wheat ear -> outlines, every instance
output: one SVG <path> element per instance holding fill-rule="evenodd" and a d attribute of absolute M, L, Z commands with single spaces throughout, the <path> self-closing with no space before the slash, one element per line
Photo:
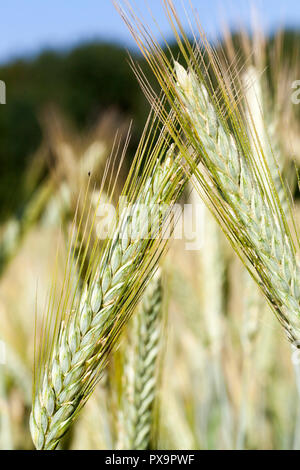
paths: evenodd
<path fill-rule="evenodd" d="M 296 250 L 300 247 L 294 223 L 292 233 L 288 226 L 262 145 L 252 149 L 245 122 L 245 113 L 241 110 L 240 102 L 243 97 L 233 83 L 237 76 L 231 69 L 227 70 L 222 66 L 222 57 L 210 46 L 200 25 L 196 22 L 201 40 L 194 44 L 190 43 L 172 0 L 164 0 L 165 8 L 181 52 L 189 71 L 177 63 L 174 66 L 164 53 L 154 36 L 140 20 L 128 3 L 128 15 L 121 6 L 119 10 L 161 86 L 179 124 L 180 129 L 169 126 L 169 132 L 177 142 L 183 141 L 180 150 L 194 173 L 198 183 L 197 187 L 218 220 L 236 252 L 241 258 L 262 290 L 277 316 L 283 325 L 291 342 L 300 339 L 300 307 L 299 268 L 296 258 Z M 139 73 L 149 99 L 155 104 L 156 95 Z M 166 121 L 166 108 L 163 103 L 158 108 L 162 122 Z M 200 167 L 196 168 L 195 154 L 201 161 Z M 196 33 L 192 31 L 192 37 L 196 38 Z M 293 235 L 297 237 L 295 244 Z"/>
<path fill-rule="evenodd" d="M 167 209 L 163 211 L 159 203 L 170 203 L 172 198 L 176 197 L 182 183 L 182 174 L 176 161 L 174 154 L 171 150 L 163 163 L 155 166 L 153 172 L 140 188 L 133 210 L 130 214 L 127 208 L 120 210 L 119 221 L 115 229 L 113 237 L 108 243 L 102 254 L 96 271 L 81 297 L 80 305 L 60 325 L 56 341 L 48 358 L 43 363 L 36 381 L 35 394 L 30 423 L 33 441 L 38 449 L 54 449 L 93 389 L 105 362 L 107 353 L 129 315 L 134 301 L 131 297 L 141 284 L 146 282 L 145 275 L 154 267 L 157 254 L 159 241 L 149 238 L 149 231 L 141 207 L 148 207 L 152 225 L 151 229 L 155 228 L 154 239 L 165 221 Z M 132 238 L 132 234 L 138 232 L 137 239 Z"/>
<path fill-rule="evenodd" d="M 201 154 L 203 163 L 207 170 L 214 185 L 218 190 L 218 201 L 225 209 L 222 215 L 227 218 L 226 223 L 239 246 L 237 251 L 241 251 L 248 259 L 258 274 L 257 280 L 286 330 L 289 338 L 293 341 L 300 338 L 300 311 L 299 268 L 296 258 L 295 249 L 285 221 L 282 209 L 267 166 L 266 161 L 262 161 L 264 176 L 254 174 L 253 168 L 240 149 L 237 142 L 221 120 L 211 100 L 204 84 L 199 82 L 193 72 L 187 73 L 178 63 L 176 67 L 181 101 L 181 110 L 192 124 L 195 131 L 195 137 L 192 143 Z M 270 186 L 272 199 L 267 194 L 265 178 Z"/>
<path fill-rule="evenodd" d="M 150 448 L 154 424 L 154 408 L 157 391 L 159 348 L 162 325 L 162 282 L 160 269 L 158 269 L 148 286 L 143 296 L 137 313 L 132 320 L 133 324 L 132 332 L 133 350 L 128 353 L 128 361 L 125 366 L 125 370 L 127 381 L 125 391 L 124 415 L 125 419 L 123 420 L 126 430 L 126 446 L 128 449 L 145 450 Z"/>
<path fill-rule="evenodd" d="M 37 222 L 44 210 L 53 192 L 54 188 L 54 183 L 50 180 L 39 187 L 26 206 L 20 219 L 14 218 L 10 220 L 5 229 L 0 243 L 0 275 L 2 275 L 5 268 L 9 262 L 17 252 L 23 240 L 28 232 Z"/>

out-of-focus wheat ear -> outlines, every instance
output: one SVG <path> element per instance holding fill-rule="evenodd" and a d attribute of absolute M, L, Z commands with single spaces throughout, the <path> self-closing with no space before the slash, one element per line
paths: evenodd
<path fill-rule="evenodd" d="M 254 372 L 253 368 L 254 364 L 254 355 L 260 323 L 266 310 L 266 304 L 261 293 L 248 272 L 244 270 L 240 273 L 242 284 L 243 293 L 242 314 L 242 323 L 240 331 L 243 358 L 242 363 L 242 373 L 241 388 L 236 445 L 237 450 L 244 450 L 247 438 L 250 433 L 250 427 L 251 421 L 250 416 L 252 412 L 249 391 L 250 393 L 251 379 Z"/>
<path fill-rule="evenodd" d="M 44 210 L 54 190 L 54 183 L 49 179 L 47 182 L 41 185 L 41 187 L 36 190 L 27 204 L 24 209 L 21 217 L 11 219 L 6 225 L 4 229 L 4 233 L 2 235 L 0 245 L 0 276 L 2 273 L 6 266 L 15 255 L 20 247 L 24 238 L 29 231 L 36 224 Z"/>
<path fill-rule="evenodd" d="M 264 154 L 278 195 L 281 206 L 287 217 L 289 213 L 289 198 L 288 189 L 285 182 L 286 179 L 283 173 L 286 161 L 286 156 L 283 149 L 283 146 L 280 140 L 279 125 L 279 119 L 274 114 L 275 110 L 270 105 L 271 97 L 267 95 L 266 84 L 263 88 L 263 80 L 264 76 L 260 75 L 257 69 L 253 66 L 250 66 L 243 75 L 244 97 L 246 102 L 245 111 L 249 137 L 253 153 L 260 153 L 260 147 Z M 257 158 L 257 165 L 260 166 L 260 160 Z M 271 186 L 266 181 L 266 188 Z M 263 174 L 263 168 L 258 169 Z"/>
<path fill-rule="evenodd" d="M 203 291 L 203 313 L 207 327 L 207 332 L 210 340 L 213 380 L 215 385 L 217 397 L 220 404 L 221 414 L 221 422 L 220 427 L 221 437 L 224 447 L 232 449 L 234 428 L 232 404 L 230 402 L 226 380 L 224 373 L 223 355 L 224 349 L 224 338 L 226 335 L 226 326 L 225 322 L 226 312 L 225 286 L 226 278 L 226 258 L 224 252 L 224 245 L 220 228 L 210 212 L 205 207 L 204 214 L 204 234 L 203 245 L 201 253 L 203 283 L 202 287 Z"/>
<path fill-rule="evenodd" d="M 159 268 L 145 291 L 137 312 L 132 321 L 131 342 L 128 346 L 128 351 L 125 352 L 127 358 L 125 366 L 125 384 L 123 395 L 123 409 L 121 414 L 122 422 L 121 426 L 123 438 L 118 441 L 124 441 L 124 447 L 128 449 L 143 450 L 151 449 L 151 443 L 155 422 L 155 402 L 158 394 L 159 358 L 162 328 L 162 286 L 161 271 Z"/>
<path fill-rule="evenodd" d="M 201 231 L 198 242 L 199 248 L 197 255 L 198 282 L 200 283 L 199 290 L 201 293 L 201 307 L 198 314 L 203 316 L 206 328 L 208 344 L 209 366 L 212 376 L 212 380 L 221 411 L 221 421 L 220 426 L 221 438 L 225 448 L 232 449 L 233 441 L 233 419 L 231 405 L 229 400 L 226 382 L 223 371 L 223 354 L 225 330 L 226 307 L 225 292 L 226 260 L 224 252 L 224 245 L 222 242 L 222 232 L 216 221 L 205 205 L 192 183 L 190 181 L 189 185 L 191 189 L 190 196 L 190 201 L 193 207 L 194 212 L 199 211 L 198 220 L 201 220 Z"/>

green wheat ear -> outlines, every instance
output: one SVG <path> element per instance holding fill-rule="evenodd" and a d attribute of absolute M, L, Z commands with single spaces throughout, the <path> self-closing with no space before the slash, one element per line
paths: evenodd
<path fill-rule="evenodd" d="M 247 106 L 241 86 L 236 86 L 237 71 L 222 67 L 223 58 L 208 42 L 200 27 L 192 36 L 198 40 L 192 45 L 185 32 L 172 0 L 165 0 L 164 4 L 182 56 L 187 66 L 182 66 L 172 58 L 168 59 L 152 34 L 136 15 L 130 7 L 128 16 L 122 9 L 122 14 L 165 94 L 165 98 L 176 117 L 178 126 L 168 126 L 170 134 L 180 147 L 180 152 L 195 175 L 196 187 L 214 214 L 230 241 L 233 248 L 240 257 L 261 289 L 278 319 L 284 327 L 290 341 L 300 340 L 300 270 L 298 261 L 299 247 L 298 232 L 290 205 L 287 218 L 265 152 L 254 122 L 251 127 L 257 133 L 254 147 L 246 112 Z M 157 107 L 161 120 L 166 123 L 167 109 L 162 101 Z M 153 97 L 153 93 L 141 75 L 141 80 L 152 102 L 156 105 L 158 97 Z M 199 157 L 201 164 L 195 168 Z M 286 218 L 291 220 L 290 226 Z"/>
<path fill-rule="evenodd" d="M 231 134 L 218 115 L 218 111 L 210 97 L 203 82 L 199 81 L 193 73 L 185 74 L 181 67 L 178 76 L 178 84 L 181 94 L 182 110 L 187 118 L 192 119 L 195 136 L 193 144 L 202 157 L 202 161 L 209 173 L 210 178 L 219 194 L 212 199 L 216 211 L 226 217 L 225 227 L 232 240 L 234 235 L 233 247 L 239 252 L 247 256 L 248 260 L 256 271 L 257 280 L 286 330 L 291 342 L 300 338 L 300 315 L 299 268 L 296 258 L 296 253 L 290 232 L 287 226 L 281 202 L 266 159 L 253 150 L 247 141 L 246 129 L 241 127 L 243 122 L 239 119 L 240 129 L 236 135 Z M 186 74 L 183 81 L 180 76 Z M 214 122 L 214 130 L 210 127 Z M 188 80 L 189 88 L 185 85 Z M 196 177 L 200 180 L 199 173 Z"/>
<path fill-rule="evenodd" d="M 117 211 L 117 221 L 99 250 L 97 244 L 91 251 L 93 255 L 88 275 L 81 294 L 76 291 L 71 274 L 67 272 L 64 288 L 58 297 L 58 307 L 54 307 L 55 303 L 55 285 L 46 311 L 41 344 L 37 358 L 33 394 L 33 407 L 30 420 L 31 434 L 37 449 L 55 449 L 76 416 L 92 392 L 102 373 L 109 352 L 115 345 L 136 304 L 148 281 L 152 277 L 156 264 L 166 247 L 166 241 L 162 237 L 162 229 L 166 226 L 170 209 L 183 189 L 186 179 L 178 161 L 176 153 L 170 144 L 165 131 L 160 132 L 157 139 L 152 140 L 154 124 L 150 129 L 146 129 L 124 189 L 123 196 L 127 196 L 130 205 L 123 208 L 121 204 Z M 151 227 L 147 227 L 143 208 L 147 209 Z M 141 172 L 142 161 L 145 167 Z M 74 258 L 71 252 L 69 258 Z"/>

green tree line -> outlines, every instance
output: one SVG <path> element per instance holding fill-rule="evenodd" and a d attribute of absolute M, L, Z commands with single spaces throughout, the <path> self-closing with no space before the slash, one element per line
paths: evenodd
<path fill-rule="evenodd" d="M 92 125 L 103 110 L 113 107 L 125 116 L 131 118 L 134 122 L 132 143 L 133 147 L 137 141 L 149 110 L 149 107 L 131 68 L 126 50 L 116 45 L 95 42 L 81 45 L 69 51 L 45 51 L 36 57 L 17 60 L 0 67 L 0 80 L 5 81 L 7 90 L 6 105 L 0 106 L 0 219 L 8 216 L 12 211 L 16 212 L 22 209 L 20 201 L 24 201 L 24 172 L 33 154 L 41 144 L 42 134 L 40 119 L 41 113 L 50 104 L 55 104 L 74 124 L 75 128 L 81 131 Z M 299 37 L 297 33 L 290 32 L 286 34 L 285 51 L 291 54 L 295 43 L 299 44 Z M 145 69 L 144 60 L 139 55 L 134 55 L 134 59 Z"/>

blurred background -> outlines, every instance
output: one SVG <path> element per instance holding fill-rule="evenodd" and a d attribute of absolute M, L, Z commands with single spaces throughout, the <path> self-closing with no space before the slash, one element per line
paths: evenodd
<path fill-rule="evenodd" d="M 1 32 L 0 57 L 0 79 L 6 83 L 7 104 L 1 107 L 0 124 L 0 198 L 1 202 L 0 215 L 2 219 L 20 208 L 20 201 L 27 197 L 23 174 L 45 137 L 42 121 L 49 107 L 53 107 L 69 121 L 76 133 L 91 129 L 105 110 L 113 110 L 125 119 L 133 119 L 134 124 L 133 147 L 135 146 L 149 109 L 128 62 L 127 50 L 144 66 L 134 42 L 110 0 L 86 0 L 84 8 L 79 0 L 69 3 L 56 0 L 42 4 L 37 0 L 31 0 L 25 4 L 17 0 L 3 3 L 3 24 Z M 300 6 L 296 0 L 290 0 L 285 2 L 268 0 L 251 2 L 229 0 L 225 2 L 214 0 L 208 3 L 199 0 L 194 2 L 207 35 L 211 38 L 220 37 L 224 24 L 236 31 L 241 25 L 249 29 L 257 17 L 265 33 L 271 38 L 280 27 L 293 32 L 297 41 L 297 28 L 300 23 Z M 161 0 L 154 0 L 149 3 L 153 16 L 159 18 L 159 25 L 167 39 L 171 37 L 171 30 L 167 20 L 161 13 Z M 136 1 L 137 9 L 143 13 L 146 9 L 144 1 Z M 188 24 L 182 14 L 183 23 Z"/>
<path fill-rule="evenodd" d="M 127 29 L 110 0 L 63 1 L 11 0 L 1 4 L 0 79 L 6 83 L 6 105 L 0 105 L 0 338 L 6 345 L 6 364 L 0 368 L 0 448 L 32 448 L 27 424 L 30 411 L 36 293 L 38 288 L 38 310 L 42 311 L 51 276 L 51 264 L 55 253 L 57 233 L 71 222 L 79 190 L 86 182 L 90 168 L 96 189 L 117 131 L 125 138 L 129 123 L 134 122 L 125 166 L 131 162 L 150 109 L 130 66 L 128 52 L 143 69 L 156 91 L 157 86 Z M 298 372 L 293 370 L 290 349 L 280 328 L 231 252 L 207 213 L 207 241 L 216 240 L 210 248 L 212 260 L 204 259 L 200 252 L 198 261 L 186 253 L 182 245 L 171 248 L 176 255 L 167 257 L 165 267 L 169 325 L 160 398 L 161 423 L 158 439 L 160 448 L 300 448 L 300 403 L 297 393 Z M 264 38 L 255 43 L 254 59 L 263 50 L 272 111 L 284 110 L 285 126 L 281 122 L 280 144 L 288 165 L 294 160 L 300 162 L 299 139 L 299 110 L 289 100 L 292 83 L 300 77 L 300 3 L 296 0 L 219 1 L 192 0 L 209 40 L 222 46 L 224 29 L 231 30 L 231 41 L 240 58 L 247 50 L 240 33 L 251 38 L 253 26 L 263 32 Z M 108 448 L 115 445 L 109 415 L 116 404 L 103 401 L 104 387 L 97 390 L 64 448 Z M 164 36 L 173 43 L 171 29 L 163 14 L 160 0 L 151 0 L 148 4 Z M 135 7 L 142 15 L 147 12 L 147 2 L 135 0 Z M 216 288 L 221 297 L 212 306 L 207 298 Z M 181 12 L 183 24 L 189 25 L 180 2 L 175 2 Z M 273 60 L 280 36 L 280 60 Z M 278 93 L 278 79 L 287 92 Z M 205 287 L 204 279 L 211 275 L 212 283 Z M 215 277 L 210 271 L 213 264 L 220 277 Z M 96 414 L 101 417 L 96 425 L 92 417 Z M 155 21 L 147 16 L 150 26 L 155 27 Z"/>

